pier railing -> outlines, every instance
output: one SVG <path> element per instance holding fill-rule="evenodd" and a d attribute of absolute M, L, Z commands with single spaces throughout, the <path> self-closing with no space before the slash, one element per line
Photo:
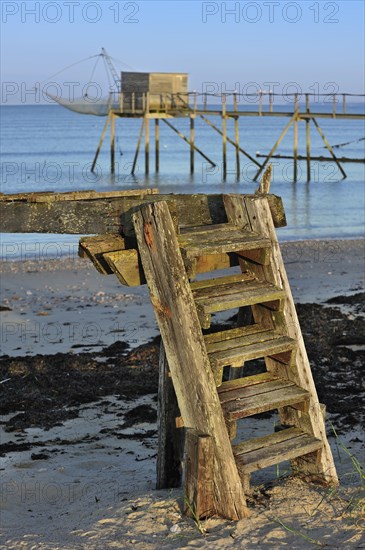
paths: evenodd
<path fill-rule="evenodd" d="M 246 116 L 288 116 L 293 113 L 297 105 L 300 111 L 303 107 L 301 115 L 305 116 L 308 109 L 319 116 L 336 118 L 337 116 L 356 117 L 365 117 L 365 94 L 341 93 L 289 93 L 285 94 L 268 91 L 259 91 L 253 94 L 234 92 L 215 93 L 201 92 L 173 93 L 134 92 L 111 92 L 111 104 L 119 107 L 113 109 L 116 114 L 128 116 L 142 116 L 146 113 L 164 113 L 185 116 L 190 112 L 222 115 L 225 110 L 227 115 Z M 352 109 L 348 108 L 356 102 L 363 104 L 362 113 L 354 113 Z"/>

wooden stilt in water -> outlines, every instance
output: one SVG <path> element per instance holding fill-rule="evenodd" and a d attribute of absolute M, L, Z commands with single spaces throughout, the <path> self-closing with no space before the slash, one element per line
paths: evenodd
<path fill-rule="evenodd" d="M 103 143 L 110 120 L 110 113 L 109 113 L 104 126 L 102 133 L 97 150 L 92 164 L 91 171 L 93 173 L 97 162 L 98 157 Z"/>
<path fill-rule="evenodd" d="M 223 163 L 223 179 L 225 182 L 227 175 L 227 129 L 226 106 L 226 95 L 222 93 L 222 141 Z"/>
<path fill-rule="evenodd" d="M 149 107 L 150 95 L 148 91 L 144 96 L 145 104 L 145 173 L 149 175 L 149 156 L 150 134 L 150 124 L 149 126 L 150 121 L 148 116 L 149 114 Z"/>
<path fill-rule="evenodd" d="M 157 174 L 159 171 L 159 145 L 160 141 L 159 132 L 159 119 L 155 119 L 155 170 Z"/>
<path fill-rule="evenodd" d="M 297 172 L 298 162 L 297 158 L 298 154 L 298 96 L 299 95 L 295 94 L 295 108 L 294 129 L 294 154 L 293 152 L 294 160 L 294 165 L 293 170 L 294 168 L 293 177 L 293 181 L 297 183 L 298 175 L 298 170 Z"/>
<path fill-rule="evenodd" d="M 217 165 L 203 153 L 198 147 L 193 144 L 191 144 L 190 140 L 185 136 L 178 130 L 166 119 L 162 119 L 165 124 L 167 125 L 176 133 L 187 143 L 193 147 L 195 151 L 196 151 L 206 160 L 214 167 Z"/>
<path fill-rule="evenodd" d="M 311 181 L 311 149 L 310 128 L 310 120 L 308 117 L 306 120 L 306 153 L 307 161 L 306 159 L 307 169 L 307 182 Z M 309 96 L 310 95 L 306 94 L 306 112 L 308 113 L 310 112 L 309 101 Z"/>
<path fill-rule="evenodd" d="M 139 153 L 140 148 L 143 134 L 145 120 L 143 119 L 142 118 L 142 122 L 139 136 L 136 150 L 133 163 L 132 168 L 131 174 L 133 175 L 135 172 L 136 167 Z"/>
<path fill-rule="evenodd" d="M 277 148 L 286 134 L 294 120 L 295 116 L 295 114 L 289 121 L 282 132 L 278 139 L 271 150 L 269 154 L 254 177 L 254 181 L 257 181 L 258 178 L 275 152 Z"/>
<path fill-rule="evenodd" d="M 193 174 L 194 172 L 194 150 L 195 130 L 195 115 L 190 115 L 190 173 Z"/>
<path fill-rule="evenodd" d="M 149 143 L 150 133 L 149 129 L 150 127 L 149 125 L 150 121 L 148 117 L 145 117 L 145 121 L 144 119 L 145 125 L 145 173 L 149 175 Z"/>
<path fill-rule="evenodd" d="M 115 172 L 115 117 L 113 113 L 111 113 L 110 126 L 110 133 L 111 153 L 111 173 L 114 174 Z"/>
<path fill-rule="evenodd" d="M 317 129 L 317 130 L 325 144 L 330 153 L 331 154 L 344 178 L 348 177 L 347 176 L 336 156 L 331 146 L 327 140 L 325 136 L 316 119 L 313 117 L 312 119 L 314 124 Z"/>
<path fill-rule="evenodd" d="M 240 179 L 240 161 L 239 140 L 239 118 L 236 114 L 234 121 L 235 127 L 235 132 L 236 154 L 236 176 L 238 182 Z M 234 110 L 236 113 L 237 109 L 237 96 L 235 92 L 234 97 Z"/>

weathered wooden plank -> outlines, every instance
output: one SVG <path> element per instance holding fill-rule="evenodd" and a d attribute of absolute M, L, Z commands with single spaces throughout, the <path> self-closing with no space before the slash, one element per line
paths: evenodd
<path fill-rule="evenodd" d="M 262 325 L 256 324 L 251 324 L 253 325 L 242 326 L 235 328 L 204 335 L 204 339 L 208 350 L 213 348 L 209 348 L 209 346 L 217 342 L 221 342 L 250 334 L 258 333 L 268 329 Z"/>
<path fill-rule="evenodd" d="M 63 194 L 56 194 L 61 200 L 54 200 L 54 193 L 46 195 L 52 195 L 53 199 L 49 200 L 44 193 L 21 194 L 22 198 L 16 199 L 14 195 L 2 195 L 0 202 L 0 232 L 7 232 L 90 234 L 117 233 L 124 235 L 130 234 L 134 236 L 133 226 L 131 218 L 132 214 L 144 203 L 157 200 L 175 200 L 177 205 L 177 216 L 180 227 L 225 223 L 227 219 L 223 204 L 223 195 L 203 195 L 185 194 L 163 195 L 151 193 L 147 190 L 133 190 L 133 195 L 126 194 L 116 195 L 97 193 L 88 199 L 79 196 L 75 199 L 62 199 Z M 45 202 L 40 202 L 44 196 Z"/>
<path fill-rule="evenodd" d="M 261 282 L 245 282 L 229 285 L 225 290 L 222 286 L 219 290 L 216 288 L 209 294 L 207 289 L 198 290 L 193 292 L 196 302 L 203 308 L 206 313 L 211 313 L 258 303 L 271 302 L 282 300 L 286 295 L 283 290 L 273 285 Z M 219 296 L 218 292 L 222 293 Z"/>
<path fill-rule="evenodd" d="M 216 510 L 223 517 L 234 519 L 244 518 L 247 514 L 246 503 L 236 466 L 206 349 L 188 279 L 186 275 L 174 228 L 168 208 L 165 203 L 157 202 L 146 206 L 134 215 L 135 228 L 143 266 L 156 316 L 159 325 L 180 410 L 186 427 L 195 429 L 212 437 L 213 447 L 212 459 L 213 469 L 213 491 Z"/>
<path fill-rule="evenodd" d="M 238 265 L 238 259 L 236 255 L 228 253 L 223 254 L 205 255 L 197 257 L 195 263 L 195 271 L 188 272 L 188 276 L 191 277 L 195 276 L 196 274 L 208 272 L 218 270 L 230 268 Z"/>
<path fill-rule="evenodd" d="M 158 451 L 156 468 L 157 470 L 157 479 L 156 488 L 160 489 L 177 487 L 181 487 L 182 477 L 182 467 L 184 451 L 184 447 L 185 431 L 183 427 L 178 428 L 175 421 L 180 415 L 180 413 L 163 344 L 162 342 L 160 347 L 159 370 L 158 409 Z"/>
<path fill-rule="evenodd" d="M 234 455 L 236 459 L 241 455 L 262 449 L 266 449 L 272 445 L 290 440 L 299 437 L 303 434 L 303 430 L 297 427 L 288 427 L 288 428 L 277 430 L 276 429 L 274 433 L 244 441 L 240 443 L 233 446 Z"/>
<path fill-rule="evenodd" d="M 220 290 L 216 290 L 217 286 L 221 287 L 222 286 L 227 287 L 235 283 L 239 283 L 245 281 L 249 281 L 253 280 L 253 275 L 246 273 L 235 273 L 235 274 L 223 277 L 215 277 L 207 279 L 202 279 L 195 281 L 191 283 L 191 287 L 194 296 L 195 291 L 201 291 L 203 296 L 205 291 L 208 293 L 217 292 L 217 295 L 219 295 Z"/>
<path fill-rule="evenodd" d="M 216 514 L 216 509 L 214 500 L 213 483 L 213 467 L 212 462 L 213 446 L 212 437 L 205 434 L 201 434 L 196 430 L 188 429 L 186 435 L 185 462 L 186 474 L 185 478 L 184 507 L 185 514 L 191 517 L 198 518 L 208 518 Z"/>
<path fill-rule="evenodd" d="M 128 196 L 141 196 L 158 194 L 159 190 L 156 188 L 147 188 L 142 190 L 140 189 L 97 192 L 93 190 L 58 193 L 56 192 L 41 192 L 0 195 L 0 201 L 22 202 L 39 203 L 50 203 L 63 201 L 96 200 L 110 198 L 116 198 Z"/>
<path fill-rule="evenodd" d="M 103 274 L 111 274 L 112 271 L 102 255 L 106 252 L 114 251 L 124 249 L 125 245 L 124 239 L 119 234 L 109 234 L 105 235 L 99 235 L 91 237 L 81 237 L 79 243 L 79 257 L 89 257 L 98 271 Z"/>
<path fill-rule="evenodd" d="M 322 446 L 322 442 L 314 437 L 304 433 L 296 428 L 290 428 L 280 432 L 251 441 L 247 441 L 247 450 L 245 450 L 245 444 L 239 445 L 235 450 L 237 463 L 241 471 L 247 474 L 272 465 L 320 450 Z"/>
<path fill-rule="evenodd" d="M 259 271 L 272 283 L 282 287 L 287 297 L 283 302 L 283 313 L 273 313 L 274 322 L 282 333 L 286 334 L 298 342 L 296 357 L 295 368 L 288 369 L 275 360 L 266 358 L 266 367 L 279 375 L 288 377 L 301 387 L 307 390 L 310 396 L 309 406 L 310 432 L 315 438 L 320 439 L 323 443 L 322 451 L 312 460 L 302 460 L 300 468 L 303 473 L 320 476 L 326 482 L 333 485 L 339 484 L 331 450 L 327 439 L 325 426 L 301 331 L 289 283 L 273 223 L 270 209 L 267 199 L 263 197 L 245 197 L 244 201 L 248 212 L 252 229 L 270 238 L 273 244 L 272 253 L 272 263 L 268 266 L 258 266 L 256 274 L 260 276 Z M 286 425 L 286 408 L 280 412 L 281 422 Z"/>
<path fill-rule="evenodd" d="M 272 340 L 277 337 L 277 333 L 274 331 L 264 330 L 260 332 L 254 331 L 251 326 L 247 327 L 238 327 L 244 329 L 241 334 L 237 334 L 235 337 L 209 343 L 206 343 L 208 354 L 214 354 L 214 353 L 232 349 L 237 348 L 245 347 L 252 344 L 259 344 L 260 342 L 264 342 L 268 340 Z"/>
<path fill-rule="evenodd" d="M 238 405 L 243 404 L 248 398 L 253 397 L 255 398 L 262 394 L 266 395 L 275 391 L 295 386 L 294 383 L 287 380 L 277 379 L 265 381 L 259 384 L 255 384 L 251 386 L 245 385 L 240 387 L 238 386 L 234 389 L 224 392 L 219 392 L 220 400 L 223 406 L 230 402 L 234 402 L 239 401 Z"/>
<path fill-rule="evenodd" d="M 227 231 L 210 231 L 206 234 L 185 234 L 179 238 L 180 247 L 184 249 L 187 257 L 193 257 L 208 254 L 221 254 L 227 252 L 234 252 L 244 250 L 263 248 L 267 248 L 271 246 L 270 240 L 254 235 L 249 235 L 238 229 Z"/>
<path fill-rule="evenodd" d="M 276 335 L 266 341 L 256 336 L 257 342 L 254 342 L 254 337 L 251 336 L 251 342 L 247 342 L 244 338 L 240 339 L 235 342 L 230 339 L 231 346 L 225 346 L 225 349 L 209 352 L 209 358 L 211 362 L 212 368 L 219 368 L 230 365 L 234 367 L 242 365 L 246 361 L 267 357 L 293 350 L 296 346 L 296 341 L 286 336 L 279 337 Z M 239 340 L 242 342 L 240 346 Z"/>
<path fill-rule="evenodd" d="M 140 260 L 140 255 L 136 249 L 130 249 L 126 250 L 122 250 L 114 252 L 105 253 L 103 256 L 111 272 L 115 274 L 123 285 L 130 286 L 137 286 L 145 284 L 146 282 L 142 266 Z"/>
<path fill-rule="evenodd" d="M 296 386 L 285 386 L 284 388 L 262 393 L 245 398 L 238 401 L 229 401 L 223 404 L 224 413 L 227 417 L 228 420 L 236 420 L 240 418 L 244 418 L 252 415 L 277 409 L 284 407 L 284 406 L 302 403 L 306 403 L 308 400 L 308 392 Z"/>
<path fill-rule="evenodd" d="M 218 394 L 220 395 L 228 391 L 234 390 L 240 388 L 252 386 L 266 382 L 267 382 L 279 379 L 270 372 L 268 372 L 258 374 L 244 377 L 240 379 L 225 381 L 218 390 Z"/>
<path fill-rule="evenodd" d="M 239 256 L 244 258 L 252 262 L 257 263 L 263 265 L 269 265 L 271 258 L 271 244 L 269 248 L 261 248 L 249 250 L 248 249 L 236 252 Z"/>

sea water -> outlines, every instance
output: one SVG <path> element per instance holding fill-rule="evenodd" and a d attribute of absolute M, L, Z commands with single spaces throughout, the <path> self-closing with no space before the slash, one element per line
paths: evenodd
<path fill-rule="evenodd" d="M 117 119 L 116 124 L 116 172 L 114 178 L 110 173 L 110 148 L 108 131 L 93 175 L 90 170 L 106 118 L 81 115 L 55 105 L 0 106 L 1 122 L 1 193 L 18 193 L 48 191 L 61 192 L 92 189 L 98 191 L 156 187 L 164 193 L 253 193 L 258 185 L 253 181 L 257 168 L 253 161 L 241 154 L 240 178 L 237 182 L 234 147 L 227 143 L 227 180 L 223 180 L 222 161 L 222 137 L 197 116 L 195 124 L 196 146 L 215 163 L 215 167 L 195 152 L 195 175 L 190 175 L 190 146 L 160 120 L 160 172 L 156 174 L 154 168 L 154 120 L 150 124 L 150 176 L 144 174 L 144 152 L 142 146 L 134 177 L 131 170 L 141 125 L 141 119 Z M 311 181 L 307 182 L 305 160 L 298 163 L 298 181 L 293 184 L 293 160 L 273 159 L 273 173 L 271 192 L 281 196 L 284 203 L 288 225 L 277 232 L 280 240 L 355 238 L 364 235 L 364 174 L 364 163 L 347 163 L 342 165 L 348 177 L 344 180 L 335 163 L 311 161 Z M 66 235 L 1 234 L 1 257 L 6 260 L 42 257 L 57 257 L 64 254 L 76 253 L 78 237 Z M 239 121 L 240 146 L 259 162 L 264 161 L 255 154 L 268 154 L 287 123 L 288 118 L 270 117 L 241 117 Z M 331 145 L 350 143 L 333 149 L 339 157 L 365 158 L 364 120 L 338 119 L 317 119 Z M 311 122 L 311 152 L 313 156 L 330 156 L 320 136 Z M 276 152 L 282 155 L 293 155 L 293 130 L 291 127 Z M 183 134 L 189 138 L 189 119 L 180 118 L 169 121 Z M 299 122 L 299 154 L 305 155 L 305 122 Z M 364 113 L 364 104 L 347 104 L 347 113 Z M 234 140 L 234 120 L 227 120 L 227 135 Z M 313 107 L 313 112 L 328 111 L 331 106 L 318 104 Z M 293 105 L 278 105 L 274 110 L 291 111 Z M 220 128 L 221 118 L 210 116 L 210 120 Z"/>

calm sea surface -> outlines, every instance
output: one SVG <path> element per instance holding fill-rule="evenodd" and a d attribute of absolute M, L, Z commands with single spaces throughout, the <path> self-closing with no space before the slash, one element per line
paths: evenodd
<path fill-rule="evenodd" d="M 235 182 L 235 149 L 228 144 L 228 175 L 226 183 L 222 181 L 222 138 L 200 119 L 196 120 L 196 145 L 218 165 L 214 169 L 196 152 L 196 172 L 194 176 L 189 175 L 189 146 L 164 124 L 160 122 L 160 173 L 156 175 L 154 169 L 154 129 L 151 121 L 151 141 L 150 176 L 144 176 L 144 157 L 142 148 L 134 178 L 130 173 L 141 124 L 140 120 L 120 119 L 116 125 L 116 176 L 114 180 L 110 175 L 109 136 L 107 135 L 98 162 L 96 175 L 90 174 L 90 168 L 106 118 L 76 114 L 58 106 L 36 106 L 4 106 L 0 108 L 1 120 L 1 193 L 13 193 L 43 191 L 63 191 L 94 189 L 100 191 L 157 186 L 162 192 L 193 193 L 253 192 L 258 186 L 253 180 L 256 168 L 250 160 L 241 155 L 241 181 Z M 348 179 L 342 180 L 335 163 L 312 162 L 312 182 L 306 183 L 306 162 L 299 163 L 299 182 L 292 183 L 293 161 L 275 159 L 271 192 L 282 196 L 289 226 L 279 230 L 279 239 L 284 240 L 331 238 L 349 238 L 363 236 L 365 203 L 364 186 L 364 164 L 343 164 Z M 1 257 L 8 259 L 30 258 L 42 256 L 55 257 L 76 249 L 77 236 L 2 234 L 1 239 Z M 241 146 L 255 158 L 256 152 L 267 155 L 289 119 L 246 117 L 240 119 L 239 126 Z M 331 145 L 355 142 L 335 149 L 337 156 L 365 158 L 365 140 L 357 141 L 365 136 L 364 121 L 317 119 Z M 313 124 L 311 130 L 313 155 L 329 155 Z M 276 152 L 291 156 L 293 145 L 293 132 L 291 128 Z M 305 123 L 299 123 L 299 154 L 305 154 Z M 173 124 L 184 134 L 189 137 L 189 122 L 185 119 L 174 119 Z M 364 105 L 349 104 L 348 112 L 364 113 Z M 234 140 L 234 121 L 228 121 L 228 135 Z M 209 117 L 220 128 L 220 118 Z M 282 106 L 275 109 L 290 110 L 292 106 Z M 316 105 L 314 110 L 321 111 L 324 105 Z"/>

